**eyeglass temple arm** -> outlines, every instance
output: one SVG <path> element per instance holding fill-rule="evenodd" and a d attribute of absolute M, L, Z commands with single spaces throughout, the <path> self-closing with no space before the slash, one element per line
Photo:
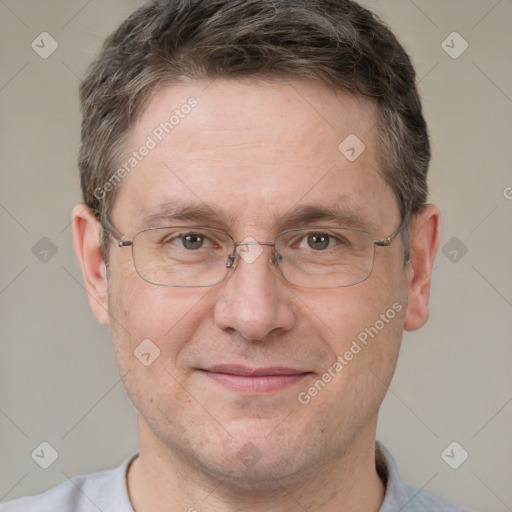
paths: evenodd
<path fill-rule="evenodd" d="M 406 214 L 399 228 L 392 234 L 386 238 L 381 240 L 375 240 L 373 241 L 375 245 L 382 247 L 386 247 L 390 245 L 392 241 L 408 224 L 409 220 L 409 214 Z"/>
<path fill-rule="evenodd" d="M 108 232 L 109 236 L 115 240 L 120 248 L 129 246 L 133 245 L 133 240 L 121 240 L 122 236 L 111 223 L 107 215 L 100 219 L 101 226 Z"/>

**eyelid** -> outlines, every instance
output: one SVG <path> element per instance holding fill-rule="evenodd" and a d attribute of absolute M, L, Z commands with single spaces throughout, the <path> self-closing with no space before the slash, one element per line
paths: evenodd
<path fill-rule="evenodd" d="M 339 239 L 342 237 L 339 237 L 335 234 L 326 230 L 320 230 L 316 231 L 314 230 L 313 230 L 305 232 L 302 236 L 299 235 L 301 241 L 310 235 L 315 234 L 326 235 L 329 237 L 329 241 L 334 240 L 337 242 L 343 241 Z"/>
<path fill-rule="evenodd" d="M 213 231 L 210 235 L 208 231 L 201 231 L 201 227 L 197 228 L 193 228 L 175 233 L 180 233 L 175 235 L 172 240 L 178 239 L 183 240 L 188 235 L 201 235 L 203 239 L 203 243 L 209 243 L 211 247 L 222 247 L 223 243 L 228 240 L 223 240 L 215 239 L 215 233 L 218 231 Z M 227 235 L 223 230 L 217 230 L 220 232 Z M 200 248 L 205 248 L 202 244 Z"/>
<path fill-rule="evenodd" d="M 343 243 L 336 235 L 332 233 L 327 229 L 317 230 L 313 229 L 307 229 L 303 231 L 290 231 L 288 234 L 289 238 L 286 237 L 286 232 L 282 239 L 284 244 L 291 247 L 306 248 L 305 243 L 307 246 L 307 237 L 313 234 L 323 234 L 329 236 L 329 249 L 332 245 L 336 246 Z"/>
<path fill-rule="evenodd" d="M 148 232 L 155 232 L 167 230 L 181 231 L 184 234 L 192 234 L 199 233 L 207 238 L 211 239 L 215 233 L 221 233 L 235 241 L 235 237 L 231 235 L 227 229 L 220 228 L 202 224 L 203 225 L 195 225 L 155 226 L 139 231 L 139 233 Z M 312 224 L 284 229 L 275 234 L 274 238 L 287 234 L 291 236 L 294 234 L 300 235 L 299 231 L 304 231 L 304 236 L 309 233 L 325 233 L 335 237 L 336 235 L 331 231 L 336 230 L 356 231 L 365 233 L 371 236 L 368 231 L 361 227 L 343 226 L 338 224 L 332 225 L 326 225 L 325 221 L 319 225 Z"/>

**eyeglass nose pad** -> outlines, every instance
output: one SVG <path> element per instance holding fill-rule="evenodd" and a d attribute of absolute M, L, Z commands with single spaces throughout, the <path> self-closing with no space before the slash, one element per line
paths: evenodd
<path fill-rule="evenodd" d="M 225 264 L 225 267 L 229 269 L 235 269 L 236 267 L 236 263 L 237 255 L 236 248 L 235 251 L 227 256 L 227 260 Z M 278 263 L 282 261 L 283 260 L 283 256 L 277 252 L 274 245 L 274 254 L 270 262 L 274 262 Z"/>
<path fill-rule="evenodd" d="M 235 269 L 236 267 L 236 249 L 235 251 L 227 256 L 227 260 L 225 264 L 225 267 L 229 269 Z"/>

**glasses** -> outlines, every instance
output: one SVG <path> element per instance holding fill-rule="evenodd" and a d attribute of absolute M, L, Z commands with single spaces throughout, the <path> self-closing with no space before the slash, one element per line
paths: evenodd
<path fill-rule="evenodd" d="M 307 288 L 334 288 L 350 286 L 363 282 L 371 275 L 374 264 L 376 246 L 387 247 L 407 224 L 407 217 L 393 234 L 382 240 L 374 240 L 368 232 L 353 228 L 316 226 L 285 230 L 277 235 L 274 242 L 258 242 L 250 237 L 239 243 L 224 231 L 207 227 L 185 226 L 155 227 L 140 231 L 130 240 L 117 240 L 119 248 L 131 247 L 135 270 L 142 279 L 154 285 L 170 287 L 210 287 L 222 282 L 237 265 L 238 257 L 251 264 L 263 253 L 263 246 L 274 246 L 271 262 L 277 267 L 285 280 L 291 284 Z"/>

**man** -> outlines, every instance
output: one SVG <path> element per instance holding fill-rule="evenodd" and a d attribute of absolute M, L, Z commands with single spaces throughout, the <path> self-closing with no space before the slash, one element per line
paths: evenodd
<path fill-rule="evenodd" d="M 81 86 L 83 118 L 79 163 L 84 202 L 72 212 L 75 245 L 94 315 L 112 331 L 120 374 L 139 415 L 140 452 L 115 470 L 77 478 L 40 495 L 6 503 L 1 511 L 265 511 L 459 511 L 436 496 L 402 485 L 391 455 L 375 439 L 378 412 L 394 371 L 404 330 L 417 330 L 427 321 L 431 271 L 439 242 L 440 214 L 436 206 L 427 204 L 426 174 L 431 153 L 410 59 L 390 31 L 369 12 L 350 0 L 261 0 L 157 0 L 142 6 L 109 37 Z"/>

